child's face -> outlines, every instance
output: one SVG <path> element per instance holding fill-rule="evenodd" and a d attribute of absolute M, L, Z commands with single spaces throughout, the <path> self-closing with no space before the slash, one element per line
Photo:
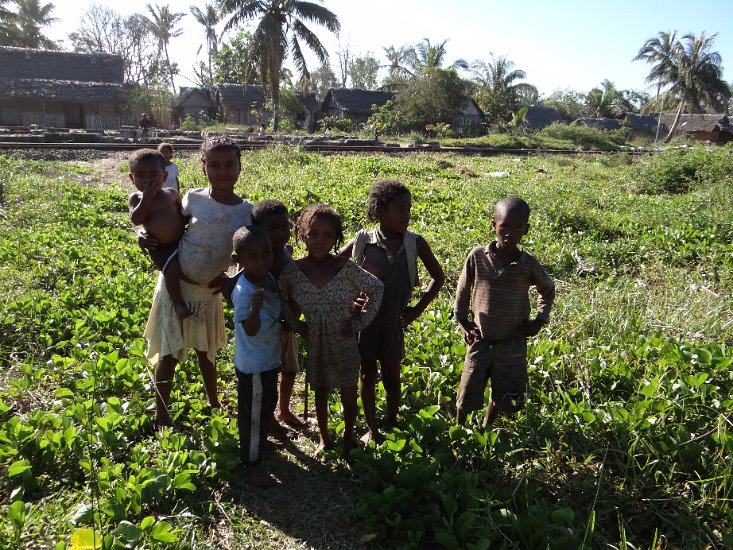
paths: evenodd
<path fill-rule="evenodd" d="M 330 254 L 336 244 L 337 236 L 337 227 L 333 220 L 326 217 L 321 216 L 312 219 L 305 233 L 302 238 L 310 256 L 316 259 L 324 258 Z"/>
<path fill-rule="evenodd" d="M 267 232 L 271 242 L 273 250 L 279 250 L 285 247 L 290 238 L 291 230 L 291 225 L 287 214 L 282 213 L 268 215 L 262 222 L 261 227 Z"/>
<path fill-rule="evenodd" d="M 521 242 L 522 237 L 527 234 L 529 227 L 528 221 L 525 215 L 520 212 L 510 210 L 496 214 L 492 218 L 492 227 L 496 234 L 497 248 L 507 250 L 511 250 L 516 249 L 517 245 Z"/>
<path fill-rule="evenodd" d="M 170 162 L 171 159 L 173 155 L 172 149 L 168 148 L 164 148 L 160 150 L 161 155 L 162 154 L 166 161 L 166 163 Z"/>
<path fill-rule="evenodd" d="M 403 193 L 391 199 L 384 208 L 377 208 L 377 216 L 383 229 L 400 234 L 404 234 L 407 230 L 409 224 L 411 212 L 411 194 L 407 193 Z"/>
<path fill-rule="evenodd" d="M 166 172 L 159 162 L 152 160 L 138 162 L 128 175 L 138 191 L 142 192 L 150 185 L 156 186 L 161 189 L 166 177 Z"/>
<path fill-rule="evenodd" d="M 239 269 L 244 270 L 245 274 L 258 279 L 263 279 L 272 268 L 273 264 L 273 253 L 271 244 L 268 240 L 260 239 L 256 239 L 240 247 L 235 256 Z"/>
<path fill-rule="evenodd" d="M 203 168 L 212 189 L 227 191 L 233 191 L 241 169 L 239 160 L 236 152 L 229 149 L 222 149 L 209 152 L 203 164 Z"/>

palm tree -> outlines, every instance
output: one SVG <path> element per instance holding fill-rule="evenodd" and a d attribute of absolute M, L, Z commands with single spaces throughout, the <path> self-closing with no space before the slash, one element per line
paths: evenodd
<path fill-rule="evenodd" d="M 17 25 L 17 38 L 20 46 L 41 49 L 58 49 L 58 45 L 53 41 L 41 34 L 41 29 L 57 21 L 59 18 L 51 17 L 51 13 L 55 8 L 54 4 L 50 3 L 41 5 L 40 0 L 14 0 L 17 7 L 17 12 L 14 18 Z"/>
<path fill-rule="evenodd" d="M 16 14 L 3 6 L 8 3 L 9 0 L 0 0 L 0 45 L 7 46 L 16 46 L 17 35 Z"/>
<path fill-rule="evenodd" d="M 424 72 L 433 69 L 438 69 L 442 67 L 447 52 L 445 47 L 447 40 L 437 44 L 432 44 L 428 38 L 425 38 L 414 47 L 408 59 L 408 63 L 413 67 L 415 73 Z M 468 63 L 464 60 L 459 58 L 452 63 L 450 68 L 455 68 L 468 69 Z"/>
<path fill-rule="evenodd" d="M 174 93 L 176 92 L 174 81 L 174 68 L 170 61 L 168 50 L 168 45 L 171 39 L 178 37 L 182 34 L 183 30 L 174 28 L 186 14 L 178 12 L 171 12 L 168 5 L 158 6 L 147 4 L 147 9 L 152 18 L 145 17 L 146 25 L 149 31 L 154 35 L 158 42 L 158 49 L 165 57 L 167 68 L 169 73 L 170 83 Z"/>
<path fill-rule="evenodd" d="M 674 49 L 673 63 L 668 75 L 670 86 L 669 93 L 679 98 L 679 103 L 673 124 L 664 142 L 670 141 L 677 127 L 682 113 L 687 109 L 691 111 L 708 109 L 723 110 L 731 97 L 731 88 L 722 78 L 721 55 L 717 52 L 711 50 L 718 33 L 708 36 L 703 32 L 698 36 L 688 34 L 682 37 L 682 42 Z"/>
<path fill-rule="evenodd" d="M 601 88 L 595 87 L 587 94 L 586 103 L 592 117 L 618 117 L 626 111 L 633 110 L 632 106 L 627 102 L 622 91 L 617 90 L 614 85 L 610 80 L 606 79 L 601 83 Z"/>
<path fill-rule="evenodd" d="M 273 105 L 273 131 L 278 130 L 280 117 L 279 109 L 280 97 L 279 88 L 282 63 L 290 53 L 302 80 L 309 81 L 310 77 L 301 45 L 301 41 L 314 52 L 321 63 L 325 63 L 328 58 L 328 52 L 315 34 L 306 26 L 305 22 L 317 24 L 336 34 L 341 30 L 337 15 L 318 3 L 299 0 L 219 0 L 219 6 L 223 14 L 231 15 L 225 27 L 225 31 L 249 21 L 258 20 L 257 26 L 252 35 L 252 40 L 262 82 L 268 82 L 269 95 Z"/>
<path fill-rule="evenodd" d="M 676 31 L 658 32 L 657 37 L 648 39 L 633 59 L 633 61 L 642 60 L 653 64 L 652 68 L 646 79 L 648 83 L 656 83 L 656 103 L 659 103 L 661 89 L 669 83 L 669 79 L 673 66 L 673 59 L 678 43 L 676 39 Z M 661 118 L 664 105 L 664 98 L 662 98 L 659 115 L 655 141 L 658 141 L 661 122 Z"/>
<path fill-rule="evenodd" d="M 220 22 L 220 18 L 218 13 L 213 5 L 207 4 L 204 11 L 196 6 L 190 6 L 191 13 L 199 24 L 203 26 L 205 30 L 206 41 L 208 62 L 208 66 L 209 82 L 213 81 L 212 70 L 212 59 L 216 54 L 218 50 L 218 36 L 216 27 Z"/>
<path fill-rule="evenodd" d="M 504 56 L 496 58 L 489 52 L 491 57 L 489 61 L 476 60 L 470 67 L 475 80 L 478 84 L 480 89 L 477 95 L 477 101 L 489 120 L 496 120 L 504 117 L 514 110 L 522 97 L 538 97 L 537 88 L 530 84 L 516 81 L 526 79 L 526 71 L 514 68 L 515 64 Z"/>
<path fill-rule="evenodd" d="M 395 46 L 391 45 L 388 47 L 383 47 L 384 52 L 389 64 L 380 66 L 383 68 L 387 68 L 389 73 L 389 77 L 394 78 L 404 78 L 407 76 L 414 76 L 414 74 L 407 68 L 411 58 L 412 48 L 406 45 L 401 46 L 398 50 Z"/>

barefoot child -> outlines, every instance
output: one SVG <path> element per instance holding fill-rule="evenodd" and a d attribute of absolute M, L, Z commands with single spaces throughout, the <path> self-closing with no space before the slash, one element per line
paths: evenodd
<path fill-rule="evenodd" d="M 156 248 L 148 251 L 153 262 L 163 275 L 167 291 L 172 301 L 176 315 L 182 319 L 192 314 L 181 297 L 180 279 L 181 273 L 177 256 L 179 242 L 184 232 L 185 221 L 181 211 L 181 198 L 177 191 L 162 187 L 166 176 L 165 159 L 160 153 L 152 149 L 141 149 L 132 153 L 129 158 L 130 172 L 129 176 L 138 191 L 131 194 L 128 199 L 128 203 L 131 220 L 135 225 L 142 225 L 146 232 L 155 238 L 159 244 Z"/>
<path fill-rule="evenodd" d="M 259 202 L 255 205 L 252 212 L 253 225 L 262 227 L 268 235 L 272 244 L 274 259 L 271 273 L 277 280 L 285 267 L 293 262 L 290 248 L 288 244 L 291 232 L 291 226 L 287 207 L 280 201 L 270 199 Z M 290 403 L 296 376 L 299 369 L 297 344 L 294 331 L 284 330 L 281 336 L 281 352 L 279 398 L 277 419 L 290 426 L 299 427 L 304 425 L 303 421 L 294 415 L 290 408 Z M 285 429 L 280 425 L 274 427 L 272 435 L 276 436 Z"/>
<path fill-rule="evenodd" d="M 454 308 L 454 314 L 468 346 L 457 396 L 457 423 L 464 424 L 468 414 L 481 408 L 487 381 L 491 379 L 491 397 L 481 426 L 486 429 L 499 413 L 511 413 L 523 409 L 528 379 L 527 375 L 526 344 L 527 337 L 535 336 L 548 321 L 555 294 L 554 283 L 536 259 L 519 246 L 522 238 L 528 232 L 530 208 L 525 201 L 516 197 L 505 197 L 495 207 L 491 223 L 497 238 L 487 246 L 474 248 L 468 256 L 459 279 Z M 530 321 L 530 307 L 528 293 L 530 286 L 535 286 L 538 293 L 536 317 Z"/>
<path fill-rule="evenodd" d="M 400 181 L 385 180 L 374 183 L 369 193 L 366 216 L 369 221 L 378 222 L 380 227 L 371 231 L 362 231 L 339 252 L 343 255 L 351 255 L 357 264 L 380 279 L 384 285 L 384 297 L 374 321 L 360 332 L 358 337 L 361 360 L 360 394 L 368 431 L 361 440 L 366 443 L 378 434 L 375 419 L 375 404 L 377 377 L 377 360 L 380 364 L 387 405 L 385 427 L 389 429 L 395 425 L 401 394 L 401 367 L 405 352 L 404 329 L 421 314 L 437 295 L 445 280 L 443 271 L 424 237 L 408 231 L 412 200 L 410 190 Z M 417 261 L 419 257 L 431 277 L 424 294 L 414 306 L 408 306 L 414 288 L 419 285 L 417 274 Z"/>
<path fill-rule="evenodd" d="M 190 219 L 179 246 L 182 296 L 193 314 L 180 321 L 174 314 L 170 296 L 159 278 L 144 335 L 148 340 L 148 359 L 155 363 L 156 411 L 155 426 L 169 425 L 171 421 L 168 405 L 176 363 L 187 359 L 189 347 L 195 349 L 209 403 L 212 408 L 219 408 L 215 362 L 216 351 L 226 343 L 226 337 L 221 296 L 218 292 L 228 279 L 224 273 L 228 268 L 232 250 L 232 236 L 237 229 L 250 224 L 252 205 L 235 194 L 234 188 L 240 173 L 240 149 L 230 138 L 219 137 L 204 141 L 201 147 L 202 168 L 209 182 L 209 188 L 188 190 L 182 201 L 182 214 Z"/>
<path fill-rule="evenodd" d="M 342 456 L 347 459 L 353 444 L 353 433 L 357 412 L 357 387 L 360 361 L 356 334 L 372 321 L 382 300 L 383 284 L 375 277 L 345 258 L 331 254 L 343 240 L 343 230 L 340 216 L 332 207 L 322 204 L 307 206 L 296 222 L 296 235 L 305 243 L 308 255 L 286 266 L 280 276 L 279 284 L 283 302 L 293 298 L 305 315 L 305 326 L 285 307 L 285 316 L 289 324 L 307 335 L 306 379 L 315 387 L 315 407 L 320 436 L 318 452 L 330 449 L 332 444 L 328 429 L 328 396 L 331 388 L 339 388 L 344 412 L 344 442 Z M 353 315 L 353 298 L 360 292 L 366 293 L 369 301 L 361 313 Z"/>
<path fill-rule="evenodd" d="M 235 351 L 234 360 L 238 382 L 238 427 L 239 431 L 241 463 L 247 466 L 249 479 L 256 485 L 263 486 L 271 485 L 275 482 L 261 463 L 261 455 L 277 400 L 277 377 L 281 354 L 281 304 L 275 279 L 270 272 L 273 266 L 273 251 L 267 232 L 256 226 L 238 228 L 234 235 L 233 242 L 235 258 L 241 271 L 232 294 L 235 329 Z"/>
<path fill-rule="evenodd" d="M 166 177 L 164 185 L 164 188 L 170 188 L 176 190 L 180 195 L 179 174 L 179 168 L 171 159 L 173 155 L 173 148 L 170 143 L 162 142 L 157 149 L 164 157 L 166 162 Z"/>

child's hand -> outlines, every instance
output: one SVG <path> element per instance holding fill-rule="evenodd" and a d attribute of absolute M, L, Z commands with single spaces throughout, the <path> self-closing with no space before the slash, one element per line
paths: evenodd
<path fill-rule="evenodd" d="M 460 320 L 459 324 L 464 340 L 469 346 L 482 338 L 480 330 L 474 322 L 466 320 Z"/>
<path fill-rule="evenodd" d="M 544 323 L 539 319 L 536 318 L 531 320 L 525 321 L 522 327 L 525 336 L 530 337 L 536 336 L 544 325 Z"/>
<path fill-rule="evenodd" d="M 154 181 L 147 184 L 142 192 L 143 198 L 148 198 L 152 195 L 153 196 L 162 189 L 162 182 L 158 181 Z"/>
<path fill-rule="evenodd" d="M 155 250 L 155 249 L 159 243 L 158 240 L 153 237 L 142 228 L 137 231 L 137 243 L 140 248 L 144 250 Z"/>
<path fill-rule="evenodd" d="M 364 292 L 360 292 L 353 300 L 353 305 L 352 312 L 354 315 L 358 315 L 362 313 L 368 301 L 368 297 Z"/>
<path fill-rule="evenodd" d="M 222 273 L 218 275 L 207 284 L 207 287 L 213 289 L 213 294 L 221 293 L 227 286 L 230 280 L 226 273 Z"/>
<path fill-rule="evenodd" d="M 265 289 L 264 288 L 260 288 L 251 295 L 251 300 L 250 311 L 254 313 L 258 313 L 261 309 L 263 304 L 264 299 Z"/>
<path fill-rule="evenodd" d="M 400 319 L 400 323 L 402 328 L 406 328 L 408 326 L 418 318 L 420 314 L 420 312 L 417 308 L 412 306 L 408 306 L 403 309 L 401 313 Z"/>

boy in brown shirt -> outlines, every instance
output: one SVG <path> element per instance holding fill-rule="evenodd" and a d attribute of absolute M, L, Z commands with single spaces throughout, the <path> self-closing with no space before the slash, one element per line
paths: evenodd
<path fill-rule="evenodd" d="M 458 393 L 456 422 L 463 425 L 468 414 L 483 407 L 484 390 L 489 379 L 491 380 L 491 396 L 482 425 L 485 430 L 500 412 L 509 413 L 518 411 L 524 406 L 527 383 L 526 338 L 537 334 L 543 325 L 549 321 L 549 313 L 554 300 L 554 283 L 536 259 L 519 246 L 522 237 L 528 233 L 530 208 L 525 201 L 516 197 L 506 197 L 496 204 L 491 221 L 497 238 L 487 246 L 474 248 L 468 256 L 459 280 L 454 307 L 454 314 L 468 346 Z M 528 293 L 530 286 L 536 286 L 538 293 L 537 316 L 530 320 L 530 307 Z"/>

